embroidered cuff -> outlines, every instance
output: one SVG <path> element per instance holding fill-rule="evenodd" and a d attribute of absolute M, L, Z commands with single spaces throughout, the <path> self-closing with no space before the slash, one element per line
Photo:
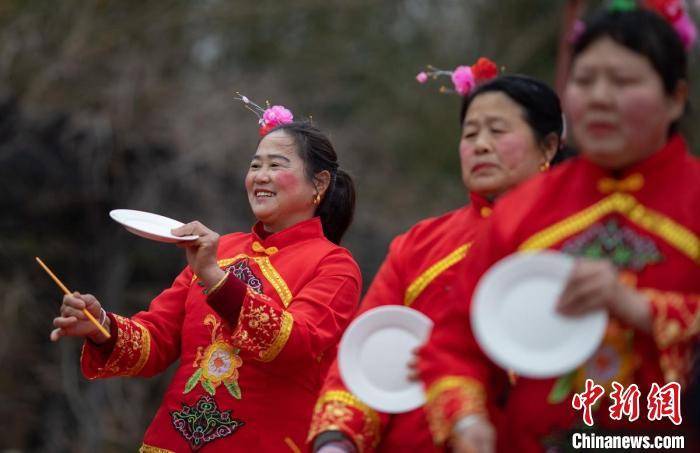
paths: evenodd
<path fill-rule="evenodd" d="M 322 394 L 315 406 L 307 442 L 310 442 L 316 438 L 331 432 L 341 432 L 353 441 L 359 452 L 372 451 L 380 441 L 380 419 L 378 413 L 363 403 L 351 393 L 341 390 L 332 390 Z"/>
<path fill-rule="evenodd" d="M 652 335 L 659 350 L 659 365 L 667 382 L 675 381 L 684 384 L 692 366 L 693 339 L 698 335 L 700 328 L 700 296 L 693 294 L 686 294 L 671 292 L 665 292 L 648 289 L 641 290 L 650 298 L 652 310 Z"/>
<path fill-rule="evenodd" d="M 652 334 L 659 349 L 665 349 L 674 344 L 687 341 L 698 335 L 700 328 L 700 296 L 671 292 L 663 292 L 644 288 L 643 292 L 650 298 L 652 310 Z"/>
<path fill-rule="evenodd" d="M 292 316 L 289 312 L 276 308 L 271 305 L 272 300 L 267 296 L 256 293 L 247 287 L 247 295 L 242 306 L 237 327 L 232 336 L 233 345 L 253 355 L 257 359 L 265 362 L 274 360 L 284 347 L 290 337 L 294 321 Z"/>
<path fill-rule="evenodd" d="M 133 320 L 110 313 L 112 338 L 116 340 L 108 351 L 107 344 L 97 346 L 88 341 L 84 342 L 81 358 L 81 366 L 84 376 L 89 379 L 101 378 L 115 376 L 130 376 L 137 375 L 145 365 L 150 353 L 150 333 L 144 326 Z"/>
<path fill-rule="evenodd" d="M 430 386 L 427 392 L 426 410 L 430 429 L 436 444 L 443 444 L 449 439 L 454 425 L 458 420 L 469 415 L 486 413 L 486 393 L 482 384 L 473 379 L 460 376 L 447 376 L 437 381 Z"/>
<path fill-rule="evenodd" d="M 207 298 L 207 302 L 212 309 L 224 320 L 233 326 L 237 323 L 241 309 L 247 290 L 247 285 L 237 278 L 227 273 L 221 283 L 215 291 L 210 291 Z"/>

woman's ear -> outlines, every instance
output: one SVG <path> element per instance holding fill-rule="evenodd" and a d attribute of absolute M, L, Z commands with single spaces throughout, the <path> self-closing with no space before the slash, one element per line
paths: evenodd
<path fill-rule="evenodd" d="M 669 102 L 670 116 L 673 122 L 680 120 L 685 112 L 687 102 L 689 94 L 689 88 L 686 80 L 679 80 L 673 93 L 669 97 Z"/>
<path fill-rule="evenodd" d="M 316 189 L 318 194 L 322 197 L 324 196 L 326 191 L 327 191 L 330 184 L 331 176 L 329 171 L 324 170 L 314 175 L 314 185 Z"/>
<path fill-rule="evenodd" d="M 557 133 L 551 132 L 545 137 L 540 146 L 543 153 L 544 157 L 546 163 L 550 163 L 556 154 L 560 147 L 561 140 Z"/>

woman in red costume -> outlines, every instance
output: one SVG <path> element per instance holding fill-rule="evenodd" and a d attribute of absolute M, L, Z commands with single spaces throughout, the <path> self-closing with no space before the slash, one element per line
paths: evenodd
<path fill-rule="evenodd" d="M 571 430 L 582 431 L 582 413 L 572 408 L 572 394 L 581 392 L 587 378 L 609 390 L 613 380 L 625 387 L 636 384 L 641 392 L 640 417 L 632 423 L 626 416 L 616 421 L 610 416 L 608 395 L 594 409 L 594 427 L 606 432 L 657 431 L 677 428 L 667 419 L 651 422 L 647 416 L 647 395 L 673 381 L 683 386 L 690 370 L 692 345 L 700 327 L 700 186 L 700 162 L 690 155 L 686 142 L 677 131 L 687 101 L 686 56 L 679 36 L 658 14 L 645 10 L 608 10 L 593 16 L 574 45 L 572 67 L 565 93 L 564 103 L 581 156 L 529 181 L 502 199 L 476 240 L 471 257 L 463 263 L 461 294 L 465 295 L 437 324 L 428 343 L 420 352 L 420 369 L 428 394 L 427 413 L 436 443 L 448 443 L 458 452 L 516 451 L 525 453 L 572 447 Z M 561 313 L 573 316 L 596 309 L 606 309 L 612 317 L 602 346 L 586 364 L 565 377 L 538 380 L 518 377 L 506 394 L 499 386 L 506 375 L 483 355 L 470 331 L 469 304 L 478 279 L 492 264 L 515 251 L 553 249 L 579 257 L 557 306 Z M 504 418 L 495 424 L 492 415 L 502 405 Z"/>
<path fill-rule="evenodd" d="M 476 229 L 490 213 L 495 199 L 525 179 L 548 168 L 558 149 L 563 126 L 559 99 L 551 89 L 539 81 L 521 76 L 502 76 L 478 86 L 464 100 L 461 114 L 462 136 L 459 147 L 463 183 L 470 193 L 471 203 L 441 216 L 424 220 L 393 240 L 386 258 L 361 304 L 360 313 L 381 305 L 408 305 L 435 320 L 455 296 L 453 289 L 454 266 L 470 253 Z M 309 436 L 315 451 L 363 452 L 376 451 L 396 452 L 405 451 L 428 452 L 437 450 L 432 441 L 422 408 L 407 413 L 394 415 L 379 413 L 360 401 L 343 384 L 336 364 L 332 367 L 316 406 Z"/>
<path fill-rule="evenodd" d="M 247 174 L 245 185 L 252 210 L 258 221 L 249 233 L 236 233 L 220 236 L 196 221 L 172 231 L 177 235 L 200 235 L 198 240 L 179 244 L 186 250 L 188 265 L 177 277 L 172 285 L 152 301 L 148 310 L 128 318 L 104 312 L 94 296 L 76 293 L 65 297 L 51 337 L 54 341 L 64 336 L 85 337 L 81 363 L 83 374 L 90 379 L 118 376 L 153 376 L 179 360 L 179 365 L 143 441 L 140 452 L 270 452 L 289 451 L 304 443 L 313 406 L 342 332 L 356 310 L 361 289 L 360 271 L 349 252 L 338 245 L 352 218 L 355 200 L 353 180 L 340 168 L 332 144 L 319 130 L 307 123 L 290 123 L 271 128 L 263 124 L 262 137 Z M 80 311 L 84 306 L 112 332 L 108 342 Z"/>

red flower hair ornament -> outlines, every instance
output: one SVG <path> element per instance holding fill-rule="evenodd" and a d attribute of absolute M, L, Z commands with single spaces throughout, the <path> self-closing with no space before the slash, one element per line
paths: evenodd
<path fill-rule="evenodd" d="M 439 90 L 444 93 L 451 92 L 455 92 L 463 96 L 467 96 L 475 86 L 494 78 L 499 74 L 499 69 L 495 63 L 487 58 L 481 56 L 476 63 L 470 66 L 466 66 L 462 65 L 457 67 L 452 71 L 443 70 L 428 66 L 426 70 L 417 74 L 416 79 L 421 84 L 426 83 L 430 78 L 435 79 L 440 76 L 450 76 L 453 84 L 453 90 L 443 86 Z"/>

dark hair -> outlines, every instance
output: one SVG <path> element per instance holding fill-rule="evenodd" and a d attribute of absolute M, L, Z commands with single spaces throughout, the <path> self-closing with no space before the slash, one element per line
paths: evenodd
<path fill-rule="evenodd" d="M 532 130 L 538 143 L 542 144 L 551 133 L 555 133 L 558 139 L 558 147 L 560 149 L 563 129 L 563 119 L 560 101 L 556 93 L 546 84 L 536 79 L 522 75 L 504 75 L 491 80 L 475 88 L 463 101 L 460 115 L 461 123 L 463 123 L 468 110 L 475 98 L 482 94 L 494 92 L 501 92 L 519 105 L 525 113 L 525 119 Z M 558 151 L 551 162 L 555 163 L 561 158 Z"/>
<path fill-rule="evenodd" d="M 585 29 L 573 46 L 573 62 L 577 56 L 595 42 L 602 38 L 607 37 L 619 44 L 647 58 L 662 80 L 667 95 L 673 94 L 678 85 L 679 81 L 687 79 L 687 58 L 682 41 L 677 33 L 669 23 L 656 13 L 645 9 L 639 9 L 630 11 L 617 11 L 603 10 L 593 14 L 586 22 Z M 677 131 L 679 120 L 670 125 L 669 134 Z"/>
<path fill-rule="evenodd" d="M 270 131 L 282 130 L 293 139 L 297 147 L 297 152 L 304 162 L 306 175 L 311 182 L 315 184 L 315 175 L 325 170 L 329 172 L 331 176 L 329 185 L 319 205 L 314 214 L 320 217 L 325 236 L 335 244 L 339 244 L 344 234 L 352 222 L 354 214 L 356 196 L 354 182 L 350 175 L 339 167 L 337 154 L 331 142 L 326 135 L 309 122 L 293 122 L 278 126 Z"/>

